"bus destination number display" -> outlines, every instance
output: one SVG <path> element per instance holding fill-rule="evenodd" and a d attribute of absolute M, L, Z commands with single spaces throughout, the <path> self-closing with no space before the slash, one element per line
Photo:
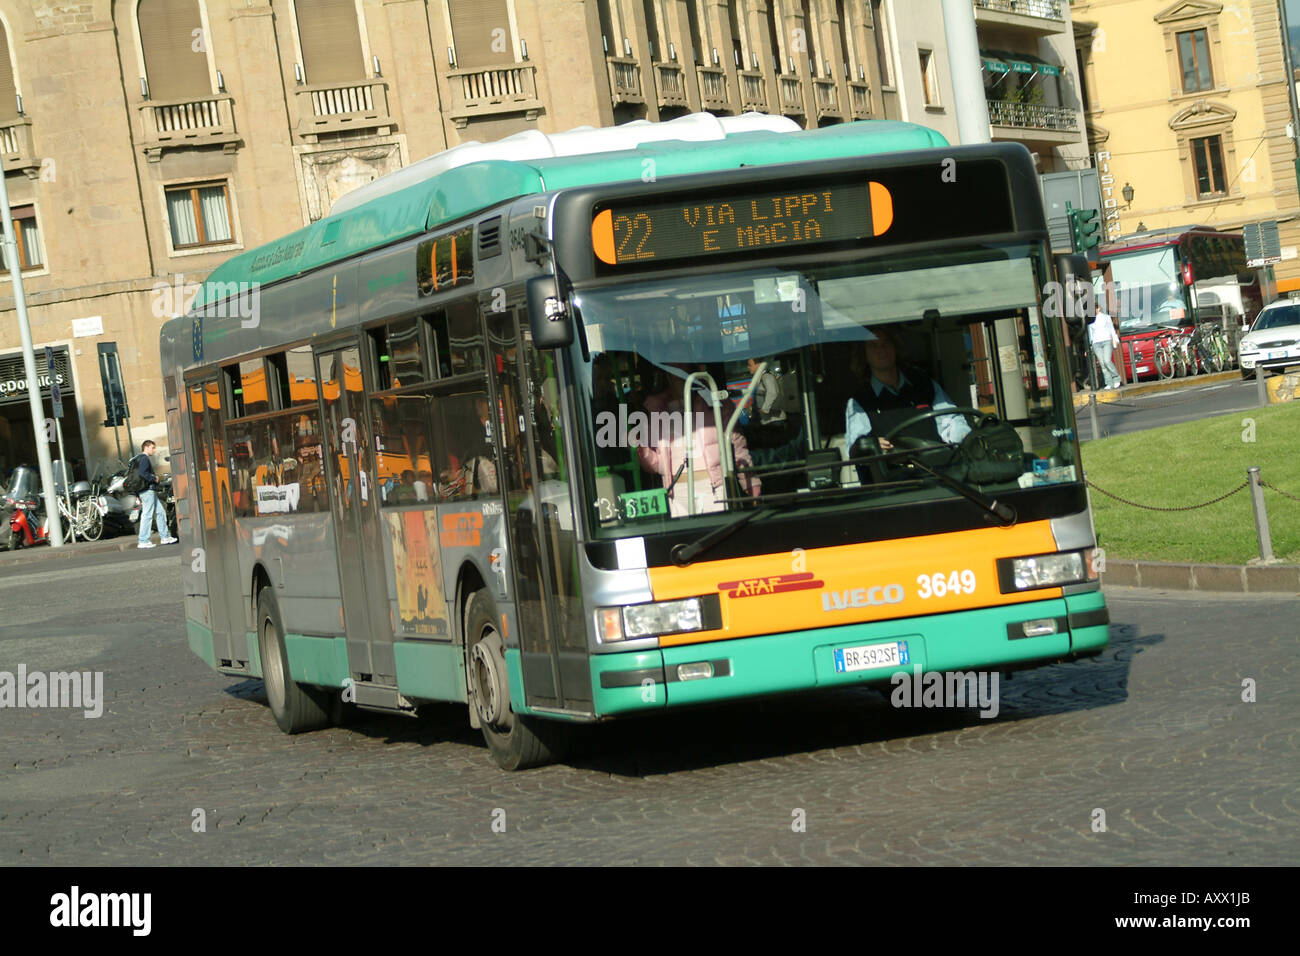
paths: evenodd
<path fill-rule="evenodd" d="M 597 258 L 606 265 L 615 266 L 746 251 L 774 245 L 800 245 L 877 237 L 888 231 L 893 221 L 893 196 L 884 185 L 875 181 L 861 184 L 812 187 L 733 196 L 721 201 L 699 201 L 617 206 L 598 212 L 591 222 L 592 247 Z"/>

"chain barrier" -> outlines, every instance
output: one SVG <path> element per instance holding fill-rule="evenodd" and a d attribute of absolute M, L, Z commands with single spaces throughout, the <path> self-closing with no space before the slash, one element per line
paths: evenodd
<path fill-rule="evenodd" d="M 1111 493 L 1101 488 L 1089 479 L 1087 485 L 1107 497 L 1127 505 L 1146 510 L 1161 512 L 1183 512 L 1196 510 L 1210 506 L 1226 499 L 1249 487 L 1249 482 L 1244 482 L 1224 494 L 1205 502 L 1195 505 L 1180 507 L 1165 507 L 1146 505 L 1132 501 Z"/>
<path fill-rule="evenodd" d="M 1300 497 L 1287 492 L 1261 479 L 1260 482 L 1261 487 L 1267 488 L 1293 501 L 1300 502 Z"/>

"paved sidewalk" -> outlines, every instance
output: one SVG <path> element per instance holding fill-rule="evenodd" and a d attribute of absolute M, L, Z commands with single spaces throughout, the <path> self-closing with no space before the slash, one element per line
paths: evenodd
<path fill-rule="evenodd" d="M 1124 385 L 1115 389 L 1100 389 L 1095 392 L 1098 404 L 1112 403 L 1136 396 L 1177 390 L 1240 380 L 1240 372 L 1236 369 L 1224 372 L 1160 381 L 1150 381 Z M 1087 406 L 1090 391 L 1085 389 L 1076 393 L 1073 400 L 1076 409 Z"/>
<path fill-rule="evenodd" d="M 25 547 L 19 551 L 0 551 L 0 567 L 23 563 L 69 560 L 93 554 L 120 552 L 137 549 L 137 536 L 133 533 L 92 542 L 80 541 L 65 544 L 57 549 L 45 544 L 30 547 Z M 153 543 L 158 544 L 159 538 L 156 532 L 150 537 Z"/>

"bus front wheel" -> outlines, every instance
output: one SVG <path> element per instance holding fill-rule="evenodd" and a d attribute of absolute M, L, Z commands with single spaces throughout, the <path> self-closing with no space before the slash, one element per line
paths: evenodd
<path fill-rule="evenodd" d="M 259 592 L 257 602 L 258 631 L 263 679 L 269 704 L 277 726 L 286 734 L 295 734 L 325 727 L 332 723 L 330 690 L 297 683 L 291 678 L 281 615 L 272 589 L 268 586 Z"/>
<path fill-rule="evenodd" d="M 504 643 L 499 625 L 499 615 L 491 595 L 485 590 L 478 590 L 471 596 L 466 616 L 466 668 L 471 708 L 475 708 L 488 749 L 499 768 L 512 771 L 549 763 L 562 756 L 565 728 L 556 723 L 515 714 L 511 706 Z"/>

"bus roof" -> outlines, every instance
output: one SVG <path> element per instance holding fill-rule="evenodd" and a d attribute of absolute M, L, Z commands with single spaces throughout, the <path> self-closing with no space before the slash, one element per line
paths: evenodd
<path fill-rule="evenodd" d="M 1240 235 L 1239 231 L 1230 230 L 1222 231 L 1210 226 L 1200 225 L 1186 225 L 1144 231 L 1127 236 L 1116 242 L 1103 244 L 1099 247 L 1102 257 L 1153 247 L 1178 244 L 1184 236 L 1199 234 L 1211 235 Z"/>
<path fill-rule="evenodd" d="M 488 147 L 473 143 L 481 151 L 461 154 L 465 164 L 420 162 L 358 189 L 374 197 L 358 203 L 342 196 L 330 215 L 274 241 L 231 258 L 211 273 L 193 302 L 194 309 L 234 294 L 233 290 L 287 279 L 436 228 L 516 198 L 566 188 L 640 180 L 650 171 L 654 180 L 748 166 L 772 165 L 948 146 L 940 133 L 918 125 L 894 121 L 867 120 L 810 130 L 783 131 L 780 119 L 756 114 L 717 123 L 711 137 L 700 139 L 702 122 L 687 128 L 682 121 L 697 119 L 698 114 L 665 123 L 636 125 L 630 138 L 624 128 L 570 130 L 588 151 L 570 155 L 539 155 L 535 138 L 520 142 L 517 153 L 535 154 L 528 158 L 478 158 L 510 156 L 513 136 Z M 675 125 L 687 139 L 661 139 Z M 444 157 L 466 147 L 458 147 L 430 159 Z"/>

